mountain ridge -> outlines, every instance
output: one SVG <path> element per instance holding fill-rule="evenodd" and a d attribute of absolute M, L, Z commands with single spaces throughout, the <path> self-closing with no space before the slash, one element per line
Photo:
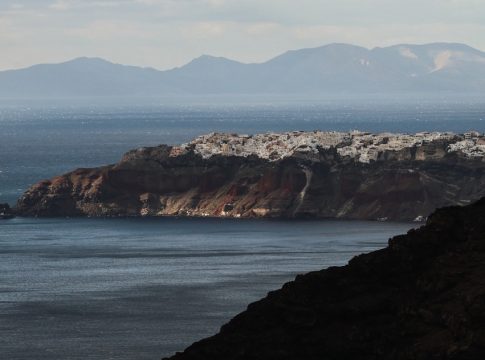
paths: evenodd
<path fill-rule="evenodd" d="M 0 71 L 0 97 L 109 96 L 152 96 L 176 94 L 204 95 L 209 94 L 295 94 L 393 92 L 485 92 L 485 53 L 468 45 L 456 43 L 404 44 L 369 49 L 359 46 L 341 43 L 333 43 L 319 47 L 291 50 L 260 63 L 244 63 L 223 57 L 203 55 L 182 66 L 162 71 L 153 68 L 119 64 L 97 57 L 81 57 L 56 64 L 38 64 L 26 68 Z"/>

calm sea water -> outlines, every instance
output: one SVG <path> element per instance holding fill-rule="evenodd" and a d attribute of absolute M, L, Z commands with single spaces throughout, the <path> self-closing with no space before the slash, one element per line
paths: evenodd
<path fill-rule="evenodd" d="M 59 220 L 17 219 L 0 222 L 0 358 L 12 360 L 39 359 L 52 360 L 83 359 L 156 359 L 183 349 L 194 341 L 216 333 L 222 324 L 244 309 L 247 304 L 262 297 L 270 290 L 276 289 L 299 273 L 345 263 L 353 255 L 383 247 L 390 236 L 407 231 L 412 224 L 380 223 L 376 222 L 300 221 L 285 222 L 276 221 L 194 219 L 63 219 Z"/>
<path fill-rule="evenodd" d="M 299 273 L 345 263 L 354 255 L 383 247 L 390 236 L 405 232 L 413 224 L 319 221 L 243 221 L 204 219 L 17 219 L 0 222 L 0 359 L 19 360 L 30 359 L 155 359 L 183 349 L 193 341 L 215 333 L 222 324 L 254 301 Z M 485 100 L 480 97 L 465 97 L 449 99 L 371 99 L 324 99 L 308 101 L 225 101 L 208 103 L 176 103 L 172 101 L 146 101 L 142 104 L 49 103 L 29 102 L 0 102 L 0 201 L 13 203 L 28 186 L 40 180 L 80 167 L 96 166 L 118 161 L 124 152 L 140 146 L 182 143 L 200 134 L 216 131 L 247 133 L 298 130 L 352 130 L 413 132 L 422 131 L 485 131 Z"/>

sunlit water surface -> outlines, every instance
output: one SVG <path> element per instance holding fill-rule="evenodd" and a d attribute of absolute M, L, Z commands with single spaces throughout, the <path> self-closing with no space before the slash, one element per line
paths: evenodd
<path fill-rule="evenodd" d="M 413 224 L 351 221 L 281 221 L 186 219 L 58 219 L 50 220 L 19 218 L 0 222 L 0 358 L 12 360 L 39 359 L 155 359 L 182 350 L 192 342 L 217 332 L 220 326 L 251 303 L 300 273 L 346 263 L 353 255 L 383 247 L 392 235 L 407 231 Z"/>

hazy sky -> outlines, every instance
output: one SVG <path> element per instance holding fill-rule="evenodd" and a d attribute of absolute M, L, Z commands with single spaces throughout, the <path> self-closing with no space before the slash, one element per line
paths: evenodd
<path fill-rule="evenodd" d="M 422 43 L 440 41 L 463 42 L 485 51 L 485 0 L 191 0 L 0 0 L 0 69 L 18 68 L 41 62 L 59 62 L 81 56 L 99 56 L 115 62 L 165 69 L 181 65 L 202 54 L 223 56 L 246 62 L 261 62 L 289 49 L 318 46 L 333 42 L 344 42 L 370 47 L 404 43 Z"/>

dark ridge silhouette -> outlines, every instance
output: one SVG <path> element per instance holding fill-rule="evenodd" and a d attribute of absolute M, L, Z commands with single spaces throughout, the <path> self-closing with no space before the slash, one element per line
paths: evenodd
<path fill-rule="evenodd" d="M 241 360 L 352 359 L 369 360 L 448 359 L 461 360 L 484 359 L 485 353 L 485 198 L 469 206 L 443 208 L 435 212 L 424 227 L 390 239 L 388 248 L 353 258 L 346 267 L 333 267 L 299 276 L 265 298 L 248 306 L 247 310 L 222 327 L 219 334 L 194 344 L 170 360 Z"/>

